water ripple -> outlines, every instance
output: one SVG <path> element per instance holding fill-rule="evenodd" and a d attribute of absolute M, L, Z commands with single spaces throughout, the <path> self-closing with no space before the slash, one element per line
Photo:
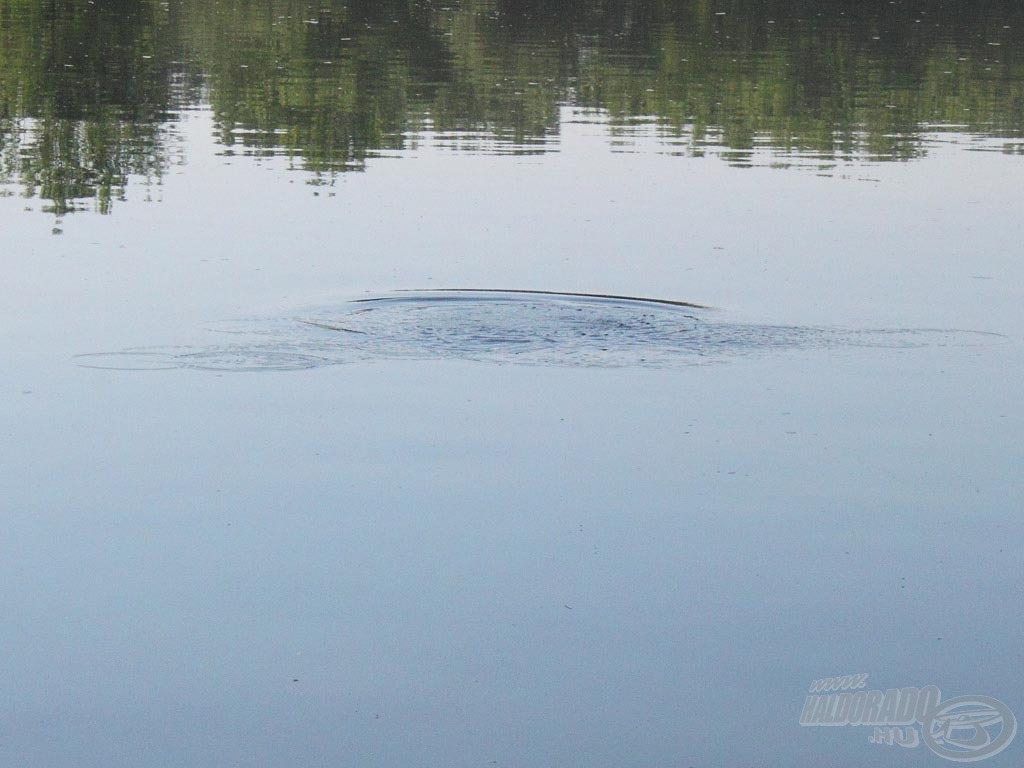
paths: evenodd
<path fill-rule="evenodd" d="M 722 312 L 687 302 L 621 296 L 533 291 L 453 290 L 410 292 L 356 300 L 308 311 L 291 318 L 256 318 L 210 324 L 209 329 L 223 342 L 196 347 L 149 347 L 78 356 L 79 366 L 125 370 L 180 368 L 225 371 L 295 370 L 379 359 L 460 359 L 486 362 L 579 367 L 664 367 L 707 363 L 782 350 L 846 347 L 906 348 L 948 345 L 972 345 L 991 341 L 995 334 L 939 329 L 847 329 L 729 322 Z"/>

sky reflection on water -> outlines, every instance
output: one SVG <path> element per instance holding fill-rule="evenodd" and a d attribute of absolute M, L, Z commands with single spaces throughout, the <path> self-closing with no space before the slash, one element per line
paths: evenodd
<path fill-rule="evenodd" d="M 4 607 L 0 765 L 62 768 L 291 766 L 919 766 L 945 763 L 929 751 L 870 743 L 864 727 L 801 728 L 798 720 L 812 679 L 865 671 L 871 688 L 938 685 L 944 696 L 994 696 L 1024 718 L 1024 680 L 1019 662 L 1024 444 L 1024 310 L 1021 4 L 1016 2 L 886 3 L 719 2 L 425 3 L 104 0 L 48 4 L 0 0 L 0 215 L 5 273 L 0 285 L 0 606 Z M 650 331 L 636 310 L 608 305 L 576 322 L 574 303 L 443 303 L 434 323 L 412 318 L 424 302 L 399 302 L 358 329 L 375 340 L 352 348 L 329 325 L 351 320 L 351 302 L 414 288 L 519 288 L 674 299 L 697 304 Z M 129 370 L 81 365 L 85 355 L 145 349 L 176 370 Z M 639 365 L 650 350 L 677 361 L 692 333 L 728 365 Z M 505 335 L 534 344 L 544 332 L 533 366 L 481 364 L 506 361 Z M 996 333 L 995 342 L 959 344 L 908 328 Z M 339 364 L 281 371 L 282 354 L 325 354 Z M 851 343 L 870 329 L 897 329 L 901 344 Z M 1020 765 L 1021 737 L 985 768 Z M 187 364 L 196 353 L 242 371 Z M 578 341 L 593 329 L 605 335 L 596 352 Z"/>

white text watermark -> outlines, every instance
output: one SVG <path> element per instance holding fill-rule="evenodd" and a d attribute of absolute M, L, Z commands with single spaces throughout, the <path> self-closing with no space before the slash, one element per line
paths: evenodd
<path fill-rule="evenodd" d="M 873 728 L 868 740 L 874 744 L 915 748 L 922 743 L 936 755 L 956 762 L 973 762 L 993 756 L 1009 746 L 1016 733 L 1016 721 L 1012 712 L 1003 702 L 990 697 L 977 695 L 961 696 L 944 700 L 938 686 L 868 689 L 868 672 L 814 680 L 809 687 L 799 719 L 800 725 L 820 727 L 863 726 Z"/>

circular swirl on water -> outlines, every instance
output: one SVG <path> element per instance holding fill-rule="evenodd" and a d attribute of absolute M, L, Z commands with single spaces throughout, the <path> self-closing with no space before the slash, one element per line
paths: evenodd
<path fill-rule="evenodd" d="M 471 292 L 416 293 L 358 301 L 308 314 L 300 321 L 312 330 L 333 333 L 341 346 L 383 357 L 451 357 L 511 362 L 557 363 L 587 365 L 629 365 L 677 346 L 700 325 L 692 306 L 631 299 L 542 294 Z"/>
<path fill-rule="evenodd" d="M 207 327 L 224 343 L 202 347 L 158 349 L 150 347 L 116 353 L 98 353 L 79 357 L 82 366 L 130 369 L 161 369 L 171 367 L 224 371 L 284 371 L 378 359 L 450 358 L 491 362 L 582 367 L 660 367 L 698 364 L 777 350 L 844 347 L 904 348 L 979 343 L 996 335 L 937 329 L 852 330 L 727 322 L 719 313 L 691 303 L 617 296 L 518 291 L 463 290 L 403 293 L 357 300 L 305 312 L 295 318 L 264 318 L 216 323 Z"/>
<path fill-rule="evenodd" d="M 329 363 L 328 359 L 314 355 L 270 349 L 256 349 L 240 347 L 212 349 L 182 354 L 177 357 L 180 366 L 200 370 L 223 371 L 291 371 L 319 367 Z"/>
<path fill-rule="evenodd" d="M 126 350 L 122 352 L 109 352 L 85 353 L 74 356 L 79 367 L 106 370 L 136 371 L 167 370 L 182 367 L 175 355 L 157 351 Z"/>

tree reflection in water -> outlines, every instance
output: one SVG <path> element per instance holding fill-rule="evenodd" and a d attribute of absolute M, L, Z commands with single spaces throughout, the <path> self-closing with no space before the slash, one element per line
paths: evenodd
<path fill-rule="evenodd" d="M 623 141 L 640 129 L 653 131 L 667 151 L 689 155 L 715 154 L 741 166 L 765 157 L 775 164 L 809 162 L 823 167 L 847 160 L 907 160 L 927 153 L 926 135 L 945 130 L 999 141 L 1004 151 L 1018 151 L 1024 131 L 1024 8 L 1016 2 L 958 0 L 917 7 L 874 0 L 820 4 L 806 0 L 657 2 L 641 1 L 551 3 L 538 0 L 471 0 L 450 3 L 336 0 L 311 5 L 297 0 L 104 0 L 57 3 L 0 0 L 0 182 L 17 185 L 58 215 L 84 207 L 107 213 L 133 176 L 157 184 L 177 154 L 174 131 L 181 109 L 210 106 L 224 152 L 258 156 L 285 155 L 320 179 L 364 167 L 366 158 L 428 140 L 474 152 L 542 153 L 557 140 L 563 106 L 594 110 Z"/>

